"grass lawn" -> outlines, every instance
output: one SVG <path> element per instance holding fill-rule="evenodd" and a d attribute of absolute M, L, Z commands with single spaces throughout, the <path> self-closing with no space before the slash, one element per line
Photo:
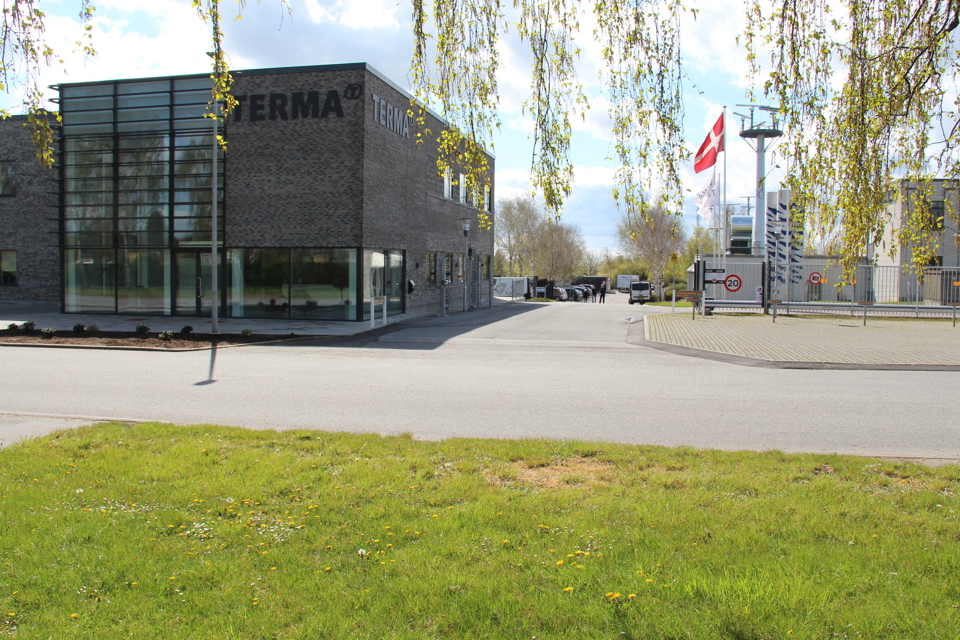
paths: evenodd
<path fill-rule="evenodd" d="M 960 638 L 959 467 L 926 468 L 907 463 L 824 455 L 704 451 L 561 441 L 415 441 L 410 438 L 295 431 L 278 433 L 209 426 L 105 424 L 17 444 L 0 452 L 0 638 L 254 638 L 573 638 L 887 638 Z"/>

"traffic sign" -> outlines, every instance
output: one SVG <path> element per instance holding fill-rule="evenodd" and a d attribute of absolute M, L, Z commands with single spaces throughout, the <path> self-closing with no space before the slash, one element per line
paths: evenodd
<path fill-rule="evenodd" d="M 732 292 L 736 292 L 741 288 L 742 284 L 742 280 L 738 275 L 731 274 L 725 278 L 724 282 L 724 286 L 727 291 Z"/>
<path fill-rule="evenodd" d="M 821 284 L 822 280 L 822 275 L 818 272 L 812 272 L 809 276 L 809 284 L 816 285 Z"/>

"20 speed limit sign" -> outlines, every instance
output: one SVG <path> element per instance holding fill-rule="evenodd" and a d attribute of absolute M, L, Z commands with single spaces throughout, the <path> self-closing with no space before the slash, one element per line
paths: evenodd
<path fill-rule="evenodd" d="M 732 274 L 727 276 L 724 280 L 724 285 L 725 289 L 729 292 L 735 292 L 739 290 L 742 285 L 742 281 L 740 277 Z"/>
<path fill-rule="evenodd" d="M 809 276 L 809 284 L 816 285 L 821 284 L 822 280 L 822 275 L 818 272 L 812 272 Z"/>

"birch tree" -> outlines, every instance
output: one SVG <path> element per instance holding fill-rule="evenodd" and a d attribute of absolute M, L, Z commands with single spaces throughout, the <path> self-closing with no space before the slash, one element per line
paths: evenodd
<path fill-rule="evenodd" d="M 674 214 L 669 212 L 664 203 L 657 203 L 648 208 L 644 215 L 628 212 L 623 212 L 617 226 L 617 236 L 624 250 L 645 262 L 649 266 L 653 283 L 662 300 L 663 295 L 666 267 L 669 263 L 671 254 L 679 252 L 686 239 L 682 221 Z"/>

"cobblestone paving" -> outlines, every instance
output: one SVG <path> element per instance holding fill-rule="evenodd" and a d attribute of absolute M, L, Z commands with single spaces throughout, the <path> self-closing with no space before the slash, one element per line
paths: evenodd
<path fill-rule="evenodd" d="M 884 365 L 960 365 L 960 323 L 955 329 L 950 320 L 911 320 L 868 317 L 866 327 L 862 323 L 862 317 L 819 317 L 779 315 L 775 324 L 770 316 L 722 314 L 692 319 L 690 313 L 649 315 L 645 317 L 645 338 L 650 341 L 764 360 L 775 361 Z"/>

